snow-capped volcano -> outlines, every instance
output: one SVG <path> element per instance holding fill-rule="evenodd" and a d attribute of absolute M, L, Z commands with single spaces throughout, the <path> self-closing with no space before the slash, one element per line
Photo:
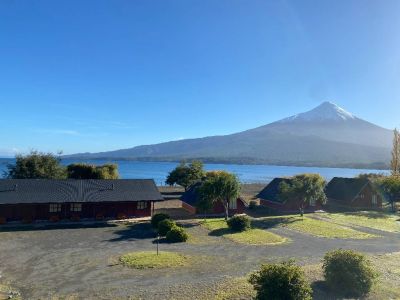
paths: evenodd
<path fill-rule="evenodd" d="M 289 117 L 284 119 L 278 122 L 302 121 L 341 121 L 352 120 L 357 119 L 353 114 L 340 107 L 334 103 L 330 102 L 331 101 L 326 101 L 312 110 Z"/>
<path fill-rule="evenodd" d="M 346 166 L 380 167 L 388 165 L 392 136 L 392 132 L 357 117 L 331 102 L 324 102 L 315 108 L 307 112 L 297 114 L 288 118 L 245 131 L 223 136 L 210 136 L 201 138 L 187 139 L 151 145 L 147 145 L 101 153 L 95 153 L 77 154 L 69 157 L 86 158 L 129 159 L 155 161 L 178 161 L 184 159 L 200 159 L 207 162 L 254 163 L 285 165 Z"/>

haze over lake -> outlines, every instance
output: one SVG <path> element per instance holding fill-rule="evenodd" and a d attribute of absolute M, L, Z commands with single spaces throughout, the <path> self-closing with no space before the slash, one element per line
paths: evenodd
<path fill-rule="evenodd" d="M 276 177 L 289 176 L 301 173 L 319 173 L 328 180 L 334 177 L 354 177 L 361 173 L 387 173 L 388 171 L 379 170 L 363 169 L 331 168 L 313 167 L 274 166 L 270 165 L 246 165 L 224 164 L 205 164 L 205 170 L 224 170 L 235 173 L 243 183 L 266 183 Z M 164 185 L 165 179 L 168 173 L 179 164 L 178 163 L 168 162 L 149 162 L 127 161 L 111 161 L 119 165 L 119 171 L 121 178 L 125 179 L 142 178 L 150 178 L 154 179 L 157 185 Z M 89 160 L 81 161 L 65 159 L 61 161 L 64 166 L 74 162 L 82 162 L 94 164 L 102 164 L 111 162 L 104 160 Z M 14 161 L 14 159 L 0 159 L 0 174 L 2 175 L 6 168 L 6 164 Z"/>

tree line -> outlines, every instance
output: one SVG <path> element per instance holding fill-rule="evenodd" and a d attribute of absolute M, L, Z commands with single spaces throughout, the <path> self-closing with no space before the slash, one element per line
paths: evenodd
<path fill-rule="evenodd" d="M 33 150 L 28 155 L 16 155 L 15 163 L 8 164 L 7 169 L 3 174 L 5 178 L 14 179 L 119 179 L 118 165 L 114 164 L 109 164 L 97 165 L 82 163 L 75 163 L 64 166 L 61 163 L 61 158 L 53 153 L 45 153 Z"/>

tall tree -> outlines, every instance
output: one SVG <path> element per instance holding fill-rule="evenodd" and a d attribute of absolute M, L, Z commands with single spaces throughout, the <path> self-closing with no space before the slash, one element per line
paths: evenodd
<path fill-rule="evenodd" d="M 119 177 L 118 168 L 118 164 L 112 164 L 96 165 L 81 163 L 77 163 L 75 164 L 71 164 L 67 166 L 67 174 L 68 178 L 73 179 L 118 179 Z"/>
<path fill-rule="evenodd" d="M 179 164 L 176 168 L 169 173 L 166 180 L 166 184 L 171 185 L 177 184 L 185 188 L 185 192 L 193 184 L 201 179 L 205 176 L 205 172 L 203 168 L 203 163 L 199 161 L 194 161 L 189 164 L 183 162 Z"/>
<path fill-rule="evenodd" d="M 19 179 L 61 179 L 66 178 L 66 174 L 65 169 L 60 163 L 60 156 L 50 153 L 45 153 L 33 150 L 29 154 L 25 155 L 16 155 L 16 159 L 15 163 L 6 165 L 8 170 L 3 173 L 6 178 Z"/>
<path fill-rule="evenodd" d="M 397 176 L 400 175 L 400 135 L 398 130 L 396 129 L 394 129 L 393 146 L 392 152 L 391 167 L 391 173 L 393 176 Z"/>
<path fill-rule="evenodd" d="M 380 185 L 383 192 L 389 201 L 391 205 L 392 211 L 395 212 L 395 203 L 400 200 L 400 176 L 387 176 L 380 180 Z"/>
<path fill-rule="evenodd" d="M 327 199 L 324 190 L 326 183 L 325 179 L 321 175 L 317 174 L 300 174 L 295 176 L 294 176 L 290 182 L 282 182 L 279 187 L 280 191 L 280 198 L 285 201 L 297 201 L 299 204 L 299 208 L 302 212 L 306 205 L 310 205 L 312 203 L 316 203 L 325 204 Z"/>
<path fill-rule="evenodd" d="M 216 172 L 208 172 L 205 180 L 199 188 L 200 199 L 206 203 L 210 203 L 220 202 L 224 207 L 225 217 L 226 222 L 229 216 L 229 202 L 232 200 L 236 201 L 239 196 L 240 192 L 240 183 L 236 175 L 223 171 L 218 171 Z"/>

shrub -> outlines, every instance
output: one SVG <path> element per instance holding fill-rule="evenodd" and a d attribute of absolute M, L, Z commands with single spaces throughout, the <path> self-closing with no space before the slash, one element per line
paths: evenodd
<path fill-rule="evenodd" d="M 257 202 L 253 200 L 252 199 L 249 203 L 249 209 L 253 210 L 257 208 Z"/>
<path fill-rule="evenodd" d="M 170 216 L 168 214 L 160 213 L 156 213 L 158 214 L 154 214 L 151 219 L 151 224 L 153 228 L 158 228 L 158 223 L 163 220 L 168 219 L 170 219 Z"/>
<path fill-rule="evenodd" d="M 299 266 L 295 265 L 293 261 L 286 262 L 273 264 L 263 264 L 260 270 L 250 275 L 249 281 L 257 292 L 256 299 L 260 300 L 265 299 L 274 299 L 297 300 L 311 299 L 312 290 L 308 282 L 306 281 L 304 273 Z"/>
<path fill-rule="evenodd" d="M 250 220 L 247 216 L 241 215 L 243 216 L 234 216 L 227 221 L 229 228 L 233 231 L 239 232 L 244 231 L 250 228 Z"/>
<path fill-rule="evenodd" d="M 117 215 L 117 219 L 119 220 L 123 220 L 128 218 L 127 217 L 126 214 L 122 213 L 118 213 Z"/>
<path fill-rule="evenodd" d="M 58 215 L 53 215 L 51 216 L 50 216 L 49 220 L 52 222 L 58 222 L 60 219 Z"/>
<path fill-rule="evenodd" d="M 350 250 L 345 250 L 339 249 L 326 253 L 323 264 L 324 277 L 329 288 L 330 288 L 337 293 L 342 294 L 347 297 L 359 297 L 368 294 L 377 276 L 377 275 L 372 268 L 370 263 L 363 254 Z"/>
<path fill-rule="evenodd" d="M 167 241 L 173 243 L 182 242 L 186 242 L 188 238 L 188 235 L 184 229 L 180 227 L 174 226 L 171 230 L 167 232 L 166 237 Z"/>
<path fill-rule="evenodd" d="M 175 222 L 173 220 L 169 219 L 167 219 L 160 221 L 158 224 L 158 231 L 159 235 L 164 236 L 169 232 L 172 228 L 177 226 Z"/>

